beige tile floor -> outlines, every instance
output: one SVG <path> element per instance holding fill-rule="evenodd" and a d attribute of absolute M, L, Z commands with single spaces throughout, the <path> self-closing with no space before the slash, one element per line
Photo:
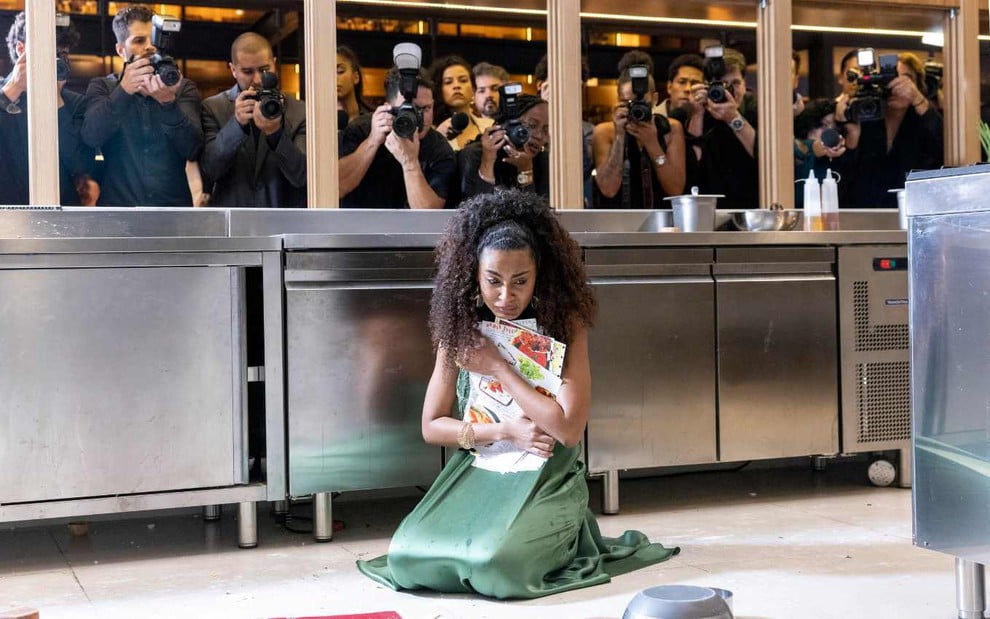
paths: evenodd
<path fill-rule="evenodd" d="M 93 521 L 89 535 L 74 538 L 63 523 L 0 528 L 0 609 L 24 604 L 40 609 L 42 618 L 219 617 L 223 618 L 321 615 L 396 610 L 404 618 L 619 618 L 634 593 L 649 586 L 674 583 L 716 586 L 734 591 L 736 617 L 743 619 L 955 618 L 953 558 L 911 545 L 910 490 L 869 487 L 863 461 L 835 462 L 823 473 L 813 473 L 805 460 L 768 466 L 757 465 L 735 472 L 707 472 L 622 480 L 621 514 L 599 518 L 606 535 L 635 527 L 662 543 L 681 546 L 682 554 L 665 563 L 618 578 L 608 584 L 532 601 L 498 603 L 469 596 L 398 593 L 381 587 L 356 572 L 353 561 L 385 552 L 390 532 L 416 501 L 416 496 L 344 495 L 335 501 L 335 516 L 348 524 L 329 544 L 315 544 L 308 535 L 289 532 L 275 522 L 264 506 L 259 512 L 260 546 L 251 550 L 237 550 L 234 509 L 228 509 L 219 523 L 205 524 L 196 512 L 156 513 Z M 591 482 L 593 508 L 598 509 L 597 482 Z M 296 505 L 293 511 L 305 516 L 307 505 Z"/>

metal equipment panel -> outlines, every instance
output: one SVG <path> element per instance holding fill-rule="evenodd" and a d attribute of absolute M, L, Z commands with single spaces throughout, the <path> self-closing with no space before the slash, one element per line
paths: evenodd
<path fill-rule="evenodd" d="M 433 353 L 427 323 L 432 285 L 419 270 L 432 264 L 432 252 L 411 252 L 398 263 L 394 252 L 378 252 L 380 268 L 372 269 L 376 253 L 364 252 L 332 256 L 302 251 L 286 255 L 288 424 L 289 452 L 289 493 L 295 496 L 317 492 L 369 489 L 430 484 L 441 468 L 441 449 L 424 443 L 421 432 L 421 414 L 426 389 L 432 370 Z M 419 273 L 419 281 L 408 277 L 409 272 Z"/>
<path fill-rule="evenodd" d="M 599 304 L 598 324 L 590 333 L 590 358 L 593 381 L 592 404 L 588 428 L 588 463 L 590 472 L 615 474 L 618 470 L 715 461 L 714 283 L 711 276 L 712 248 L 588 248 L 584 256 Z"/>
<path fill-rule="evenodd" d="M 838 449 L 838 426 L 836 293 L 832 262 L 822 260 L 834 255 L 834 249 L 815 248 L 789 251 L 750 249 L 741 252 L 716 250 L 719 455 L 721 461 L 733 461 L 836 453 Z"/>
<path fill-rule="evenodd" d="M 840 353 L 842 404 L 842 451 L 849 453 L 865 451 L 907 449 L 910 439 L 910 370 L 909 353 L 907 247 L 903 245 L 842 247 L 838 249 Z"/>
<path fill-rule="evenodd" d="M 244 420 L 240 368 L 244 367 L 242 341 L 244 326 L 236 268 L 139 268 L 0 270 L 0 351 L 0 485 L 3 503 L 10 503 L 225 486 L 245 482 L 241 440 Z"/>
<path fill-rule="evenodd" d="M 711 462 L 716 462 L 714 330 L 714 283 L 710 275 L 639 279 L 603 279 L 593 281 L 599 305 L 599 320 L 590 335 L 590 357 L 593 382 L 591 411 L 588 427 L 588 468 L 592 472 Z"/>
<path fill-rule="evenodd" d="M 914 544 L 980 563 L 990 562 L 990 441 L 990 379 L 990 212 L 910 217 L 911 360 L 914 446 Z M 913 197 L 914 185 L 909 187 L 908 200 L 926 197 L 929 181 L 919 185 L 918 195 Z M 959 190 L 947 185 L 968 184 L 967 178 L 943 179 L 948 191 Z M 971 179 L 985 185 L 990 176 L 984 173 Z M 946 208 L 956 208 L 955 204 L 946 202 Z"/>

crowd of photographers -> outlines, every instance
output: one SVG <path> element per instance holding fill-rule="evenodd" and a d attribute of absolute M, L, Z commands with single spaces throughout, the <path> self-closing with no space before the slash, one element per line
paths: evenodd
<path fill-rule="evenodd" d="M 204 100 L 169 55 L 182 24 L 140 5 L 122 8 L 112 21 L 117 53 L 124 62 L 122 72 L 90 81 L 85 97 L 63 88 L 70 75 L 69 52 L 79 37 L 60 15 L 57 33 L 59 102 L 58 121 L 62 204 L 257 207 L 306 207 L 305 105 L 280 91 L 272 48 L 265 38 L 249 31 L 233 41 L 229 65 L 234 83 L 229 89 Z M 459 56 L 445 56 L 424 69 L 419 46 L 406 42 L 394 48 L 394 65 L 385 78 L 386 101 L 376 108 L 365 101 L 359 55 L 345 46 L 337 52 L 340 197 L 345 208 L 452 208 L 469 196 L 511 186 L 548 195 L 549 112 L 546 57 L 535 70 L 538 96 L 525 94 L 502 67 L 484 61 L 473 65 Z M 759 204 L 755 97 L 746 89 L 747 60 L 736 50 L 714 45 L 700 54 L 684 54 L 669 63 L 665 84 L 656 84 L 652 57 L 641 50 L 627 53 L 617 65 L 617 103 L 609 119 L 595 126 L 583 121 L 585 206 L 591 208 L 664 208 L 663 198 L 697 190 L 702 194 L 719 194 L 721 208 L 756 208 Z M 807 100 L 797 91 L 798 57 L 794 56 L 795 179 L 838 175 L 842 206 L 895 206 L 890 190 L 901 187 L 910 169 L 940 167 L 943 157 L 938 75 L 911 54 L 873 56 L 872 50 L 856 50 L 843 59 L 839 77 L 840 94 L 834 99 Z M 0 141 L 12 156 L 0 171 L 1 203 L 28 203 L 26 90 L 27 50 L 24 14 L 18 15 L 6 38 L 13 69 L 0 84 Z"/>

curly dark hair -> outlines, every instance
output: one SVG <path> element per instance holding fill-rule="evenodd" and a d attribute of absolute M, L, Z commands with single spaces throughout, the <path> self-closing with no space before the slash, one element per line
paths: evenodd
<path fill-rule="evenodd" d="M 570 341 L 575 325 L 593 326 L 597 305 L 582 262 L 580 248 L 560 223 L 545 199 L 533 193 L 507 189 L 477 196 L 464 202 L 448 223 L 437 249 L 438 272 L 431 302 L 429 322 L 434 345 L 445 349 L 448 364 L 453 365 L 458 352 L 471 347 L 477 335 L 476 325 L 482 317 L 476 298 L 480 291 L 478 280 L 479 256 L 485 248 L 510 249 L 531 249 L 538 267 L 534 292 L 536 320 L 545 333 L 565 343 Z"/>

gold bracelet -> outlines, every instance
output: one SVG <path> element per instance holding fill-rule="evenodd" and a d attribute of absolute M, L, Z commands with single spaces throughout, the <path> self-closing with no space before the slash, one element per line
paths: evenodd
<path fill-rule="evenodd" d="M 462 448 L 466 450 L 471 450 L 475 447 L 476 441 L 473 425 L 469 422 L 464 422 L 458 433 L 457 440 L 457 444 Z"/>

